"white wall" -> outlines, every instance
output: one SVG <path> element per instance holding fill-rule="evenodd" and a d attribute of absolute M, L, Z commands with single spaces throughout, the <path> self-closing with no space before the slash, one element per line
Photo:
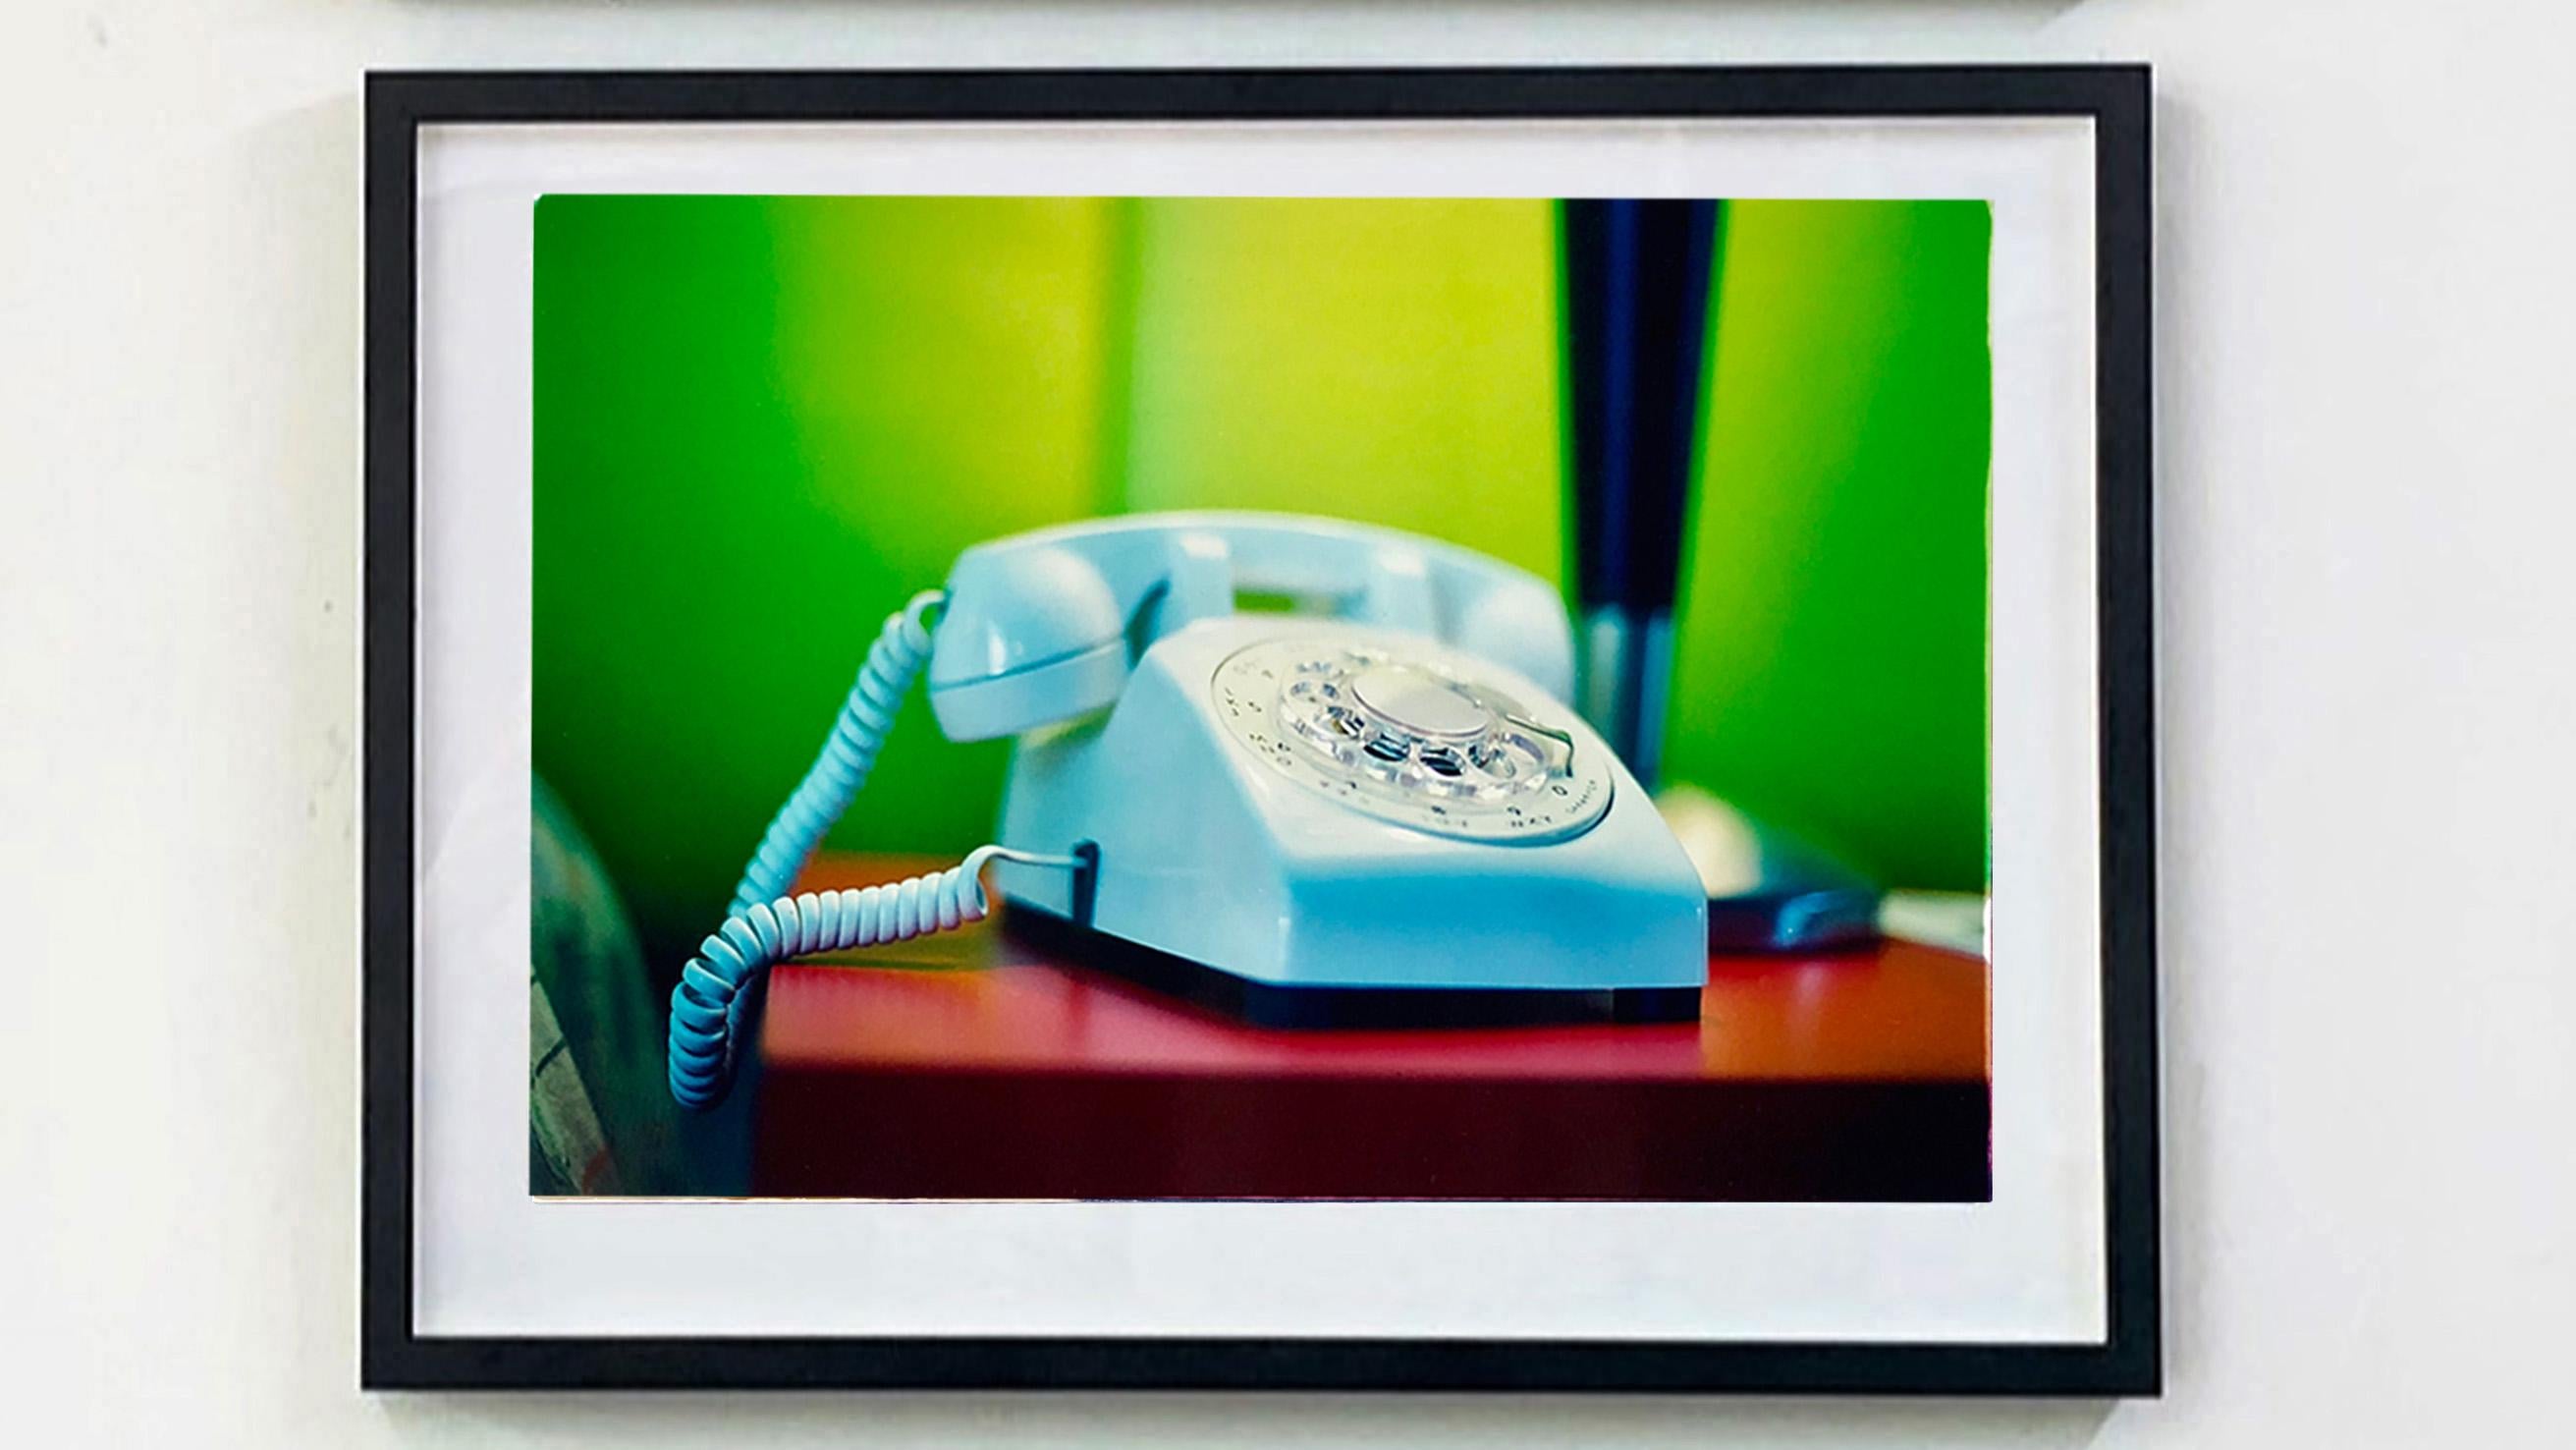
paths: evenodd
<path fill-rule="evenodd" d="M 2244 1445 L 2564 1442 L 2556 1389 L 2575 1295 L 2576 779 L 2572 449 L 2576 129 L 2553 5 L 1773 3 L 1225 3 L 574 3 L 19 2 L 0 13 L 0 895 L 11 923 L 0 1144 L 0 1412 L 17 1438 L 242 1445 L 796 1442 L 1451 1445 L 1640 1443 Z M 1850 59 L 2149 58 L 2161 68 L 2159 252 L 2170 1398 L 2128 1406 L 1224 1398 L 359 1398 L 354 1382 L 354 793 L 360 71 L 363 66 Z"/>

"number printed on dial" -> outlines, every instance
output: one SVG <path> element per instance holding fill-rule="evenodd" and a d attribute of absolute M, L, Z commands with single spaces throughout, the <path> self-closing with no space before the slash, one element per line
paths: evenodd
<path fill-rule="evenodd" d="M 1378 819 L 1446 836 L 1499 843 L 1557 841 L 1582 832 L 1600 819 L 1610 804 L 1613 777 L 1598 746 L 1578 751 L 1572 727 L 1550 701 L 1533 706 L 1478 676 L 1475 660 L 1420 641 L 1355 644 L 1337 638 L 1277 639 L 1245 647 L 1221 663 L 1212 682 L 1213 703 L 1235 741 L 1282 776 Z"/>

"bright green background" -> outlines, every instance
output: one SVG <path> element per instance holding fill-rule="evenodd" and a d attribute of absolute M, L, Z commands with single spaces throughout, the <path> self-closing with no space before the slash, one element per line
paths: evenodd
<path fill-rule="evenodd" d="M 1564 552 L 1554 211 L 1547 202 L 550 196 L 538 204 L 535 284 L 534 761 L 598 846 L 656 958 L 684 949 L 717 918 L 745 854 L 818 745 L 878 623 L 970 543 L 1069 518 L 1156 508 L 1231 506 L 1322 512 L 1442 535 L 1558 579 Z M 1700 487 L 1694 506 L 1666 774 L 1729 794 L 1899 884 L 1981 888 L 1986 864 L 1987 210 L 1980 202 L 1742 202 L 1725 207 Z M 955 852 L 988 838 L 1007 747 L 944 743 L 916 698 L 834 845 Z"/>

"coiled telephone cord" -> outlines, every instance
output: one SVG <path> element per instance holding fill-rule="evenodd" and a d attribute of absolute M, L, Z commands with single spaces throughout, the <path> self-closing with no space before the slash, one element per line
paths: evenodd
<path fill-rule="evenodd" d="M 866 888 L 788 895 L 787 890 L 821 839 L 864 787 L 901 703 L 930 654 L 930 635 L 923 618 L 944 601 L 939 591 L 924 591 L 885 621 L 817 760 L 766 830 L 734 894 L 728 919 L 700 945 L 671 996 L 667 1064 L 669 1091 L 682 1107 L 701 1112 L 721 1104 L 731 1088 L 745 1025 L 770 966 L 800 956 L 887 944 L 976 922 L 990 911 L 978 874 L 993 858 L 1078 870 L 1078 859 L 983 845 L 953 868 Z"/>

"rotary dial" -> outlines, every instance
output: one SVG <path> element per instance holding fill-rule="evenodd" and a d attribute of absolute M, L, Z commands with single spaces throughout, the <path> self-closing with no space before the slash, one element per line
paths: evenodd
<path fill-rule="evenodd" d="M 1326 638 L 1288 638 L 1248 646 L 1220 664 L 1212 683 L 1214 703 L 1236 741 L 1284 776 L 1375 817 L 1424 831 L 1475 840 L 1536 842 L 1564 839 L 1591 827 L 1609 807 L 1612 782 L 1599 747 L 1578 751 L 1573 733 L 1551 703 L 1538 709 L 1476 676 L 1474 661 L 1427 644 L 1353 644 Z"/>

